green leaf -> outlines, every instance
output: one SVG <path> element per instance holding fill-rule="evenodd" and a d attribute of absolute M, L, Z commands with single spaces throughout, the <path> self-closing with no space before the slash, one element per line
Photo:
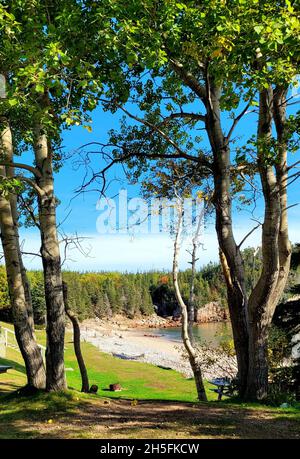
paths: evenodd
<path fill-rule="evenodd" d="M 18 104 L 18 100 L 15 98 L 11 99 L 9 99 L 8 102 L 11 107 L 12 107 Z"/>
<path fill-rule="evenodd" d="M 44 93 L 44 89 L 45 89 L 43 85 L 39 83 L 38 83 L 35 88 L 38 93 Z"/>
<path fill-rule="evenodd" d="M 257 26 L 255 26 L 254 29 L 257 34 L 260 34 L 264 28 L 263 26 L 259 25 Z"/>

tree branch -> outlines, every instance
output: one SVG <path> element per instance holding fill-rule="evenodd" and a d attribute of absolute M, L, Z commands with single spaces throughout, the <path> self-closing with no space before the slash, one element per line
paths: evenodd
<path fill-rule="evenodd" d="M 181 112 L 177 112 L 179 113 L 173 113 L 166 117 L 162 123 L 160 124 L 162 125 L 168 122 L 173 119 L 178 118 L 187 118 L 193 120 L 203 121 L 205 124 L 206 120 L 206 116 L 201 114 L 193 113 Z"/>
<path fill-rule="evenodd" d="M 241 119 L 246 113 L 248 109 L 250 106 L 250 102 L 249 102 L 239 115 L 234 119 L 231 127 L 225 139 L 226 144 L 228 144 L 236 126 Z"/>
<path fill-rule="evenodd" d="M 34 175 L 39 178 L 41 178 L 41 174 L 39 170 L 36 168 L 27 164 L 10 162 L 11 161 L 0 160 L 0 165 L 3 166 L 20 169 L 22 169 L 26 170 L 30 172 Z"/>
<path fill-rule="evenodd" d="M 237 247 L 239 250 L 243 244 L 252 233 L 261 226 L 263 225 L 260 223 L 257 225 L 248 232 Z"/>
<path fill-rule="evenodd" d="M 169 61 L 171 66 L 176 73 L 181 77 L 184 82 L 191 90 L 195 92 L 197 96 L 201 99 L 205 106 L 206 106 L 207 98 L 205 86 L 200 83 L 199 82 L 194 75 L 184 68 L 183 64 L 182 64 L 176 59 L 169 56 Z"/>

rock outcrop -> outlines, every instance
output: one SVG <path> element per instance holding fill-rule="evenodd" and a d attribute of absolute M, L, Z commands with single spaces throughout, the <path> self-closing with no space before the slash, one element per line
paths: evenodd
<path fill-rule="evenodd" d="M 228 319 L 228 316 L 225 309 L 221 307 L 219 303 L 217 302 L 210 302 L 205 305 L 197 310 L 195 314 L 195 322 L 197 323 L 220 322 Z"/>

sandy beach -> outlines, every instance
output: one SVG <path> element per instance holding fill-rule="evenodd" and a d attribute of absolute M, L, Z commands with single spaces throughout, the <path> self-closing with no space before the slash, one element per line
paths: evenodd
<path fill-rule="evenodd" d="M 111 354 L 118 358 L 138 361 L 173 369 L 188 377 L 192 376 L 190 365 L 186 357 L 183 345 L 179 342 L 172 341 L 165 337 L 152 335 L 150 329 L 137 328 L 135 323 L 134 328 L 130 328 L 131 323 L 123 319 L 111 321 L 99 320 L 87 320 L 82 323 L 81 328 L 81 339 L 92 344 L 103 352 Z M 234 359 L 229 361 L 224 357 L 221 368 L 217 365 L 203 371 L 204 378 L 209 379 L 216 377 L 224 376 L 224 369 L 225 367 L 234 365 Z"/>

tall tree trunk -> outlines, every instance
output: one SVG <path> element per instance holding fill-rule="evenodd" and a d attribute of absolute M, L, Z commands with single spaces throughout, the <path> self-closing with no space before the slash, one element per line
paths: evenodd
<path fill-rule="evenodd" d="M 89 382 L 88 375 L 83 356 L 81 351 L 80 328 L 79 320 L 76 315 L 69 306 L 68 301 L 68 287 L 66 283 L 67 282 L 63 282 L 63 288 L 65 309 L 66 313 L 70 320 L 72 324 L 73 328 L 73 335 L 74 349 L 80 371 L 82 381 L 82 385 L 81 392 L 89 393 Z"/>
<path fill-rule="evenodd" d="M 231 171 L 229 144 L 230 136 L 225 137 L 222 130 L 220 104 L 221 88 L 209 74 L 208 63 L 205 72 L 205 85 L 201 84 L 183 65 L 171 56 L 169 51 L 170 64 L 174 71 L 202 102 L 206 108 L 205 124 L 213 155 L 214 201 L 216 216 L 216 225 L 222 266 L 227 286 L 228 303 L 238 364 L 240 395 L 257 399 L 264 399 L 267 394 L 267 377 L 268 373 L 267 362 L 267 342 L 269 326 L 276 306 L 286 283 L 290 262 L 290 244 L 288 239 L 287 202 L 286 188 L 287 182 L 286 149 L 284 130 L 286 103 L 286 89 L 278 87 L 274 94 L 274 108 L 272 88 L 263 90 L 260 95 L 260 109 L 258 133 L 258 167 L 263 190 L 265 205 L 265 219 L 262 232 L 262 246 L 263 266 L 260 277 L 248 301 L 245 285 L 245 278 L 242 255 L 233 235 L 230 185 Z M 265 150 L 270 153 L 268 141 L 272 134 L 272 115 L 273 109 L 279 147 L 278 156 L 272 167 L 268 160 L 268 155 L 264 155 Z"/>
<path fill-rule="evenodd" d="M 191 267 L 191 274 L 190 289 L 189 300 L 187 308 L 188 318 L 188 332 L 189 336 L 192 346 L 194 346 L 194 337 L 193 328 L 195 320 L 195 295 L 194 290 L 195 286 L 195 282 L 196 260 L 197 262 L 196 255 L 197 247 L 196 242 L 193 238 L 193 244 L 192 251 L 191 256 L 192 254 Z"/>
<path fill-rule="evenodd" d="M 231 165 L 230 158 L 230 150 L 222 131 L 221 122 L 220 102 L 221 88 L 211 81 L 207 81 L 207 87 L 209 104 L 207 106 L 208 113 L 206 127 L 213 153 L 214 163 L 214 194 L 213 203 L 215 208 L 216 218 L 216 229 L 220 251 L 220 259 L 226 282 L 227 290 L 228 304 L 232 326 L 234 342 L 238 366 L 239 392 L 242 397 L 246 389 L 248 369 L 248 356 L 247 299 L 243 261 L 240 249 L 237 245 L 233 234 L 232 221 L 231 176 L 230 169 Z"/>
<path fill-rule="evenodd" d="M 5 196 L 2 194 L 0 198 L 0 215 L 1 237 L 3 248 L 7 275 L 9 292 L 12 308 L 12 314 L 16 337 L 19 347 L 25 363 L 28 386 L 38 389 L 44 389 L 46 381 L 44 364 L 41 351 L 35 339 L 31 305 L 28 301 L 24 284 L 24 267 L 22 261 L 16 220 L 14 220 L 9 196 Z M 13 156 L 11 131 L 7 122 L 5 122 L 5 126 L 1 134 L 1 149 L 5 158 L 11 161 Z M 2 177 L 11 175 L 11 170 L 5 168 L 5 166 L 0 166 Z M 11 199 L 13 203 L 14 198 Z"/>
<path fill-rule="evenodd" d="M 201 213 L 197 216 L 198 222 L 197 220 L 197 225 L 195 233 L 192 239 L 192 251 L 190 252 L 191 256 L 191 276 L 189 297 L 188 308 L 187 307 L 188 313 L 188 331 L 191 343 L 194 347 L 194 337 L 193 328 L 195 321 L 196 312 L 195 307 L 195 286 L 196 268 L 196 264 L 198 260 L 197 255 L 197 250 L 199 246 L 199 239 L 201 227 L 204 215 L 202 210 Z"/>
<path fill-rule="evenodd" d="M 241 396 L 245 393 L 247 384 L 248 364 L 248 347 L 247 310 L 248 300 L 246 292 L 243 261 L 240 249 L 235 242 L 232 226 L 232 211 L 230 181 L 230 152 L 227 139 L 223 133 L 221 123 L 221 112 L 220 108 L 221 86 L 214 81 L 209 74 L 208 63 L 206 69 L 205 86 L 198 82 L 197 78 L 184 68 L 181 63 L 169 56 L 171 66 L 188 87 L 196 94 L 206 107 L 205 126 L 209 139 L 213 155 L 214 199 L 214 204 L 216 215 L 216 228 L 221 256 L 221 260 L 226 281 L 228 302 L 238 366 L 239 392 Z"/>
<path fill-rule="evenodd" d="M 265 154 L 270 149 L 270 140 L 272 136 L 272 124 L 274 109 L 279 109 L 273 106 L 274 95 L 271 87 L 262 91 L 260 95 L 260 102 L 258 134 L 258 163 L 265 204 L 265 212 L 262 233 L 262 270 L 261 275 L 249 299 L 249 370 L 246 399 L 263 400 L 268 397 L 268 336 L 273 314 L 283 292 L 288 275 L 291 252 L 287 229 L 287 205 L 286 186 L 282 186 L 282 181 L 286 180 L 287 169 L 286 164 L 286 149 L 277 127 L 278 139 L 280 143 L 275 174 L 274 166 L 267 161 Z"/>
<path fill-rule="evenodd" d="M 274 118 L 277 135 L 278 147 L 278 160 L 276 163 L 276 177 L 279 189 L 281 213 L 280 218 L 280 225 L 278 238 L 279 256 L 279 265 L 280 269 L 277 287 L 278 296 L 281 297 L 287 282 L 290 269 L 292 251 L 292 247 L 289 239 L 288 226 L 288 213 L 287 209 L 288 205 L 287 193 L 288 179 L 287 154 L 287 141 L 285 137 L 286 133 L 286 104 L 287 88 L 277 87 L 274 93 Z"/>
<path fill-rule="evenodd" d="M 41 192 L 38 199 L 39 220 L 41 236 L 41 252 L 44 275 L 44 280 L 45 296 L 47 312 L 47 337 L 46 360 L 46 387 L 47 391 L 58 391 L 66 389 L 66 383 L 64 361 L 65 314 L 65 310 L 63 298 L 63 292 L 61 268 L 61 262 L 56 221 L 56 201 L 54 193 L 54 185 L 52 161 L 52 152 L 51 147 L 41 125 L 37 125 L 35 131 L 35 137 L 34 148 L 36 164 L 40 172 L 40 176 L 35 179 Z"/>
<path fill-rule="evenodd" d="M 30 326 L 34 335 L 35 333 L 34 320 L 34 316 L 33 312 L 31 292 L 30 286 L 28 278 L 24 264 L 19 241 L 19 229 L 18 224 L 19 218 L 17 208 L 17 197 L 15 194 L 11 194 L 10 199 L 10 203 L 12 215 L 14 223 L 16 237 L 18 241 L 18 244 L 19 260 L 22 277 L 25 296 L 27 308 L 28 320 Z M 13 177 L 14 173 L 13 168 L 8 168 L 7 172 L 8 176 Z"/>
<path fill-rule="evenodd" d="M 180 240 L 182 228 L 182 224 L 183 210 L 181 202 L 179 198 L 178 209 L 178 220 L 175 240 L 174 245 L 173 270 L 172 270 L 175 293 L 176 298 L 181 310 L 181 322 L 182 320 L 181 330 L 183 343 L 188 355 L 189 360 L 194 376 L 198 397 L 199 401 L 207 401 L 207 399 L 203 382 L 200 361 L 190 339 L 189 330 L 189 323 L 187 307 L 182 297 L 178 280 L 178 261 L 180 246 Z"/>

